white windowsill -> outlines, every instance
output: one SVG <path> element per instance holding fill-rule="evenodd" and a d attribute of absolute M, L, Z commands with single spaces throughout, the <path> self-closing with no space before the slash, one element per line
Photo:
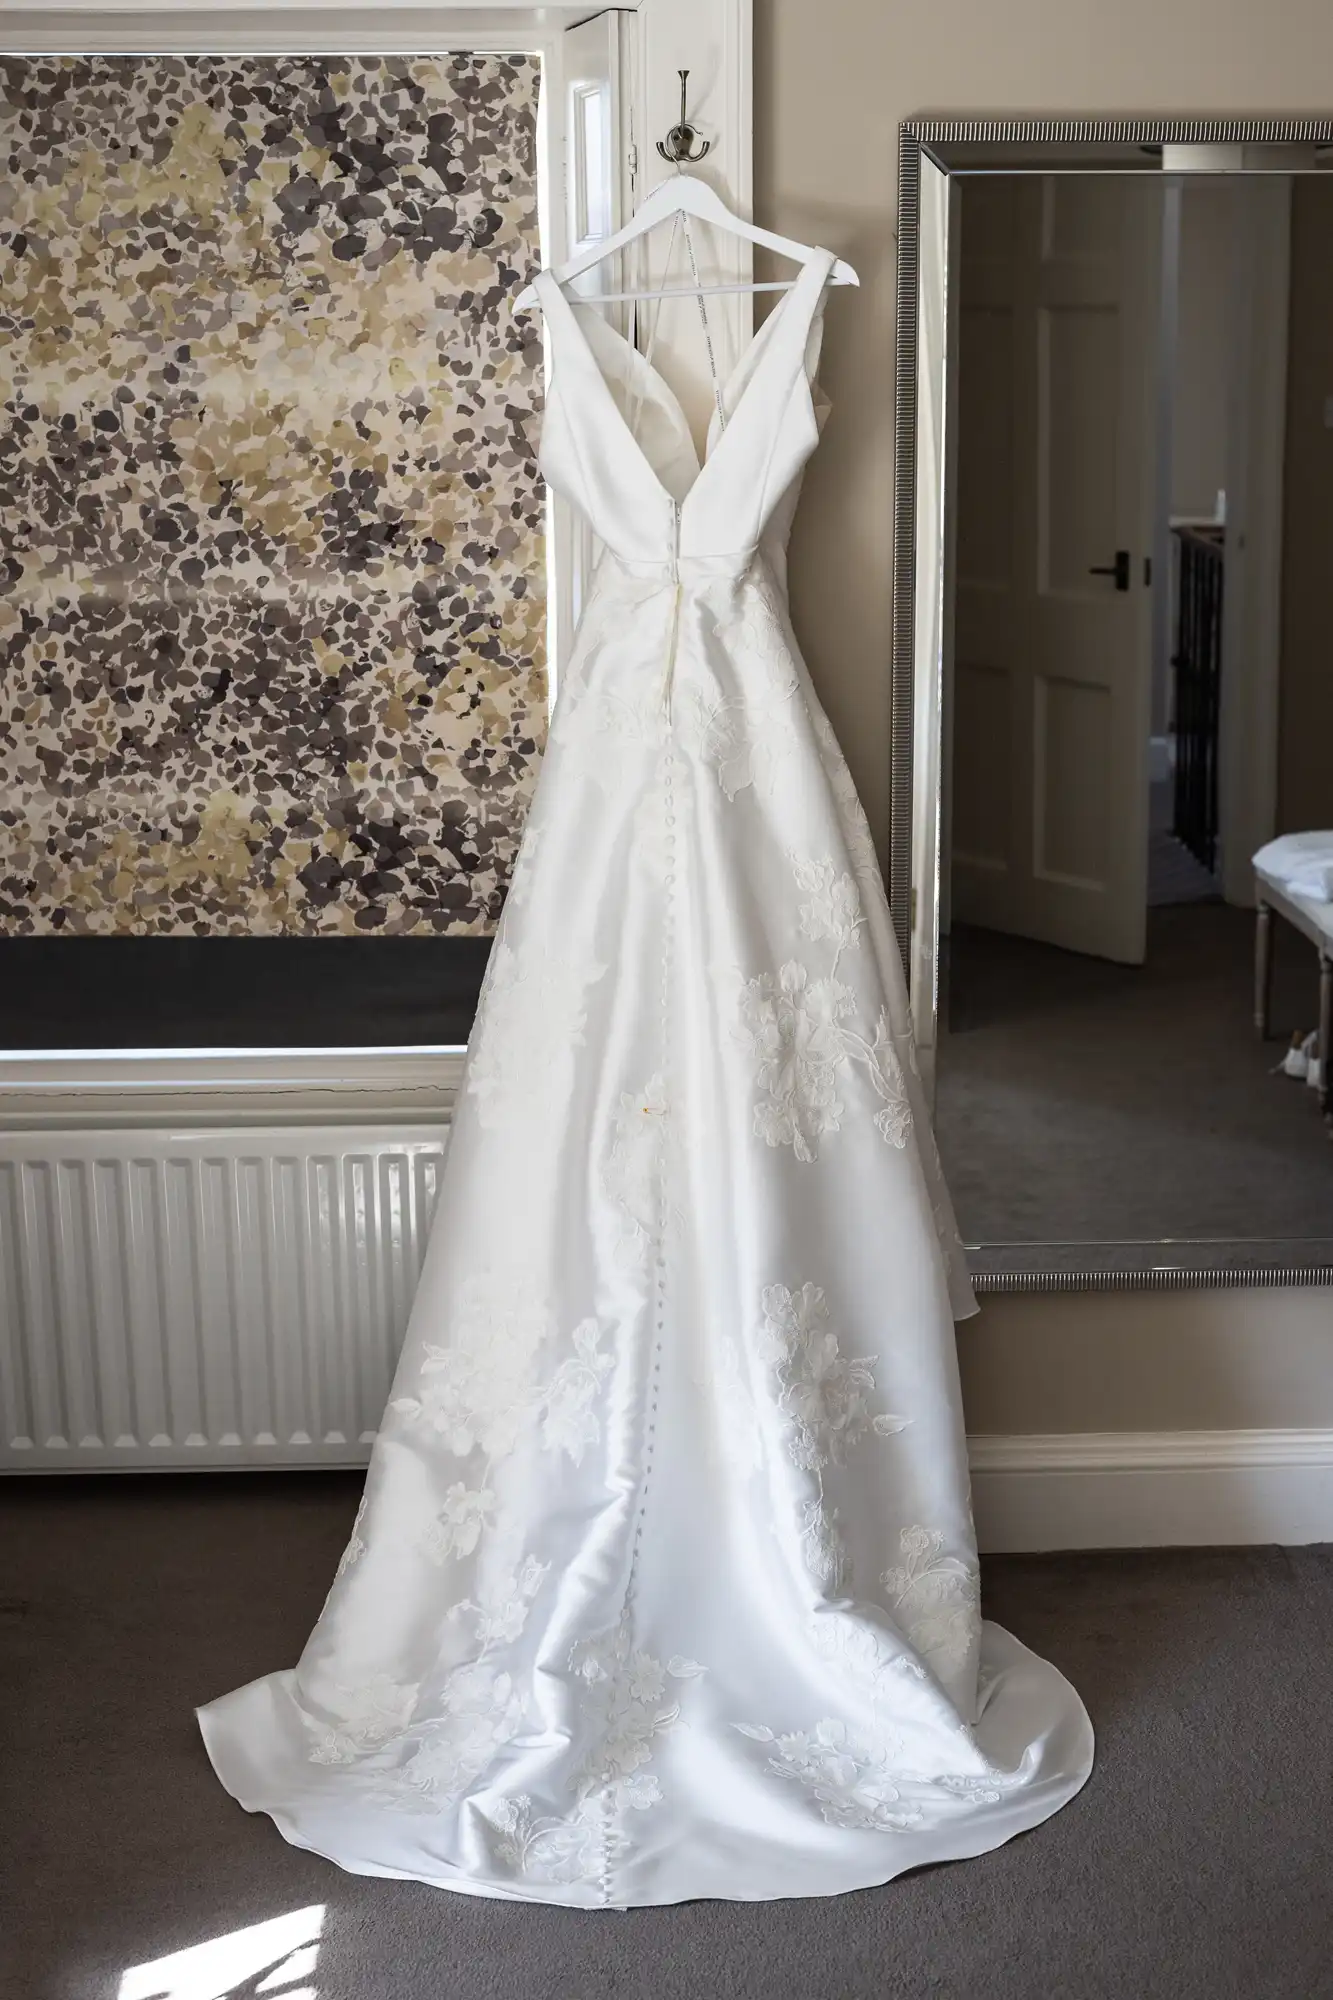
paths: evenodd
<path fill-rule="evenodd" d="M 437 1125 L 449 1120 L 466 1052 L 459 1046 L 373 1048 L 207 1049 L 12 1052 L 0 1054 L 0 1130 L 77 1127 L 302 1123 L 320 1125 L 409 1120 Z"/>

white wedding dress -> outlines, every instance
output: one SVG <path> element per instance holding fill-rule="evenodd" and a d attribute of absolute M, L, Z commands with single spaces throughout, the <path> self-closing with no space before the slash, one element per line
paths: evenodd
<path fill-rule="evenodd" d="M 481 999 L 419 1293 L 351 1541 L 300 1663 L 210 1703 L 199 1718 L 217 1774 L 240 1803 L 344 1868 L 488 1895 L 586 1907 L 835 1894 L 993 1847 L 1058 1810 L 1087 1778 L 1093 1738 L 1079 1698 L 1058 1672 L 981 1616 L 952 1320 L 974 1306 L 916 1077 L 900 963 L 865 816 L 786 622 L 784 543 L 801 468 L 819 436 L 812 381 L 830 256 L 819 252 L 765 323 L 726 389 L 702 469 L 679 405 L 660 375 L 590 309 L 539 279 L 553 363 L 541 465 L 606 545 L 553 718 L 550 744 Z"/>

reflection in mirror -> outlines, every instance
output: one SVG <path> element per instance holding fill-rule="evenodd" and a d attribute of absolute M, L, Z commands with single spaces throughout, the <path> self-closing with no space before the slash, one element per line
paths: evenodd
<path fill-rule="evenodd" d="M 937 1134 L 966 1240 L 977 1246 L 1215 1243 L 1333 1239 L 1330 1006 L 1333 996 L 1333 175 L 1137 173 L 957 174 L 949 223 L 948 433 L 939 696 L 938 1005 L 934 1047 Z"/>

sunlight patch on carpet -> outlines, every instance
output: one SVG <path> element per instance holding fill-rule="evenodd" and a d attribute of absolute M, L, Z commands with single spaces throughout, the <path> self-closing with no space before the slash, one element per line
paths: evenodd
<path fill-rule="evenodd" d="M 319 2000 L 313 1979 L 325 1909 L 324 1905 L 316 1905 L 225 1934 L 166 1957 L 128 1969 L 121 1979 L 116 2000 L 233 2000 L 233 1996 L 266 1996 L 266 2000 Z"/>

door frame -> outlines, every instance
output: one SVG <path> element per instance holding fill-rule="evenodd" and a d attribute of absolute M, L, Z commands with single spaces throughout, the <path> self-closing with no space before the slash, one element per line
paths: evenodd
<path fill-rule="evenodd" d="M 1227 475 L 1227 537 L 1221 646 L 1221 708 L 1219 720 L 1219 878 L 1226 903 L 1254 908 L 1253 855 L 1276 831 L 1282 631 L 1282 583 L 1291 249 L 1292 181 L 1288 176 L 1247 184 L 1244 221 L 1235 246 L 1233 334 L 1228 406 Z"/>

